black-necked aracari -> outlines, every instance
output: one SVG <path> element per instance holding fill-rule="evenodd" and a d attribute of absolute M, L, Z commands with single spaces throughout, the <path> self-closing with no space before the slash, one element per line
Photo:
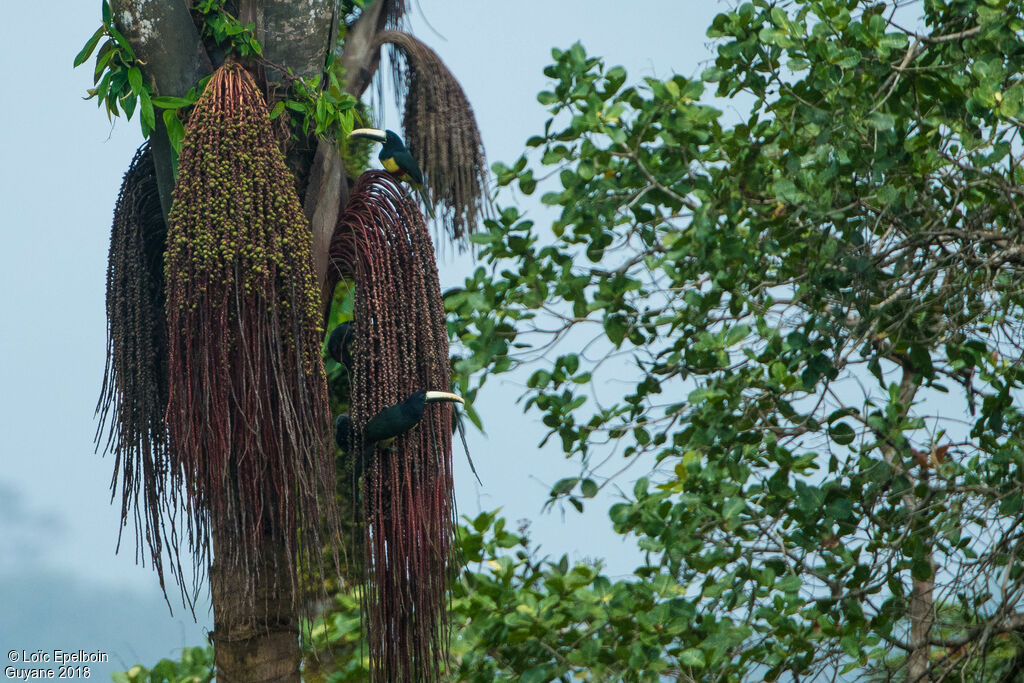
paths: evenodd
<path fill-rule="evenodd" d="M 397 437 L 415 427 L 422 420 L 427 404 L 441 402 L 464 403 L 463 399 L 456 394 L 440 391 L 417 391 L 399 403 L 384 408 L 369 420 L 364 431 L 364 450 L 354 466 L 357 476 L 361 474 L 364 464 L 376 446 L 386 446 Z M 350 454 L 352 443 L 352 422 L 348 414 L 340 414 L 335 423 L 335 442 L 344 453 Z"/>
<path fill-rule="evenodd" d="M 352 364 L 352 345 L 354 338 L 354 329 L 351 322 L 345 321 L 334 328 L 329 337 L 327 344 L 330 357 L 345 367 L 347 372 L 351 374 Z"/>
<path fill-rule="evenodd" d="M 432 206 L 423 187 L 424 180 L 423 175 L 415 159 L 406 147 L 401 137 L 391 130 L 383 130 L 368 128 L 361 128 L 353 131 L 349 136 L 370 139 L 383 144 L 378 158 L 384 169 L 393 176 L 410 184 L 421 197 L 428 214 L 432 219 L 434 215 Z"/>

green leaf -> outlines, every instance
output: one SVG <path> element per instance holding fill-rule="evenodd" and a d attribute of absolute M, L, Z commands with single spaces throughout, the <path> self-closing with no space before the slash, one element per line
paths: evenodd
<path fill-rule="evenodd" d="M 131 120 L 139 100 L 138 96 L 134 94 L 129 94 L 122 97 L 120 101 L 126 118 Z"/>
<path fill-rule="evenodd" d="M 555 483 L 551 490 L 551 495 L 554 496 L 563 495 L 568 493 L 573 490 L 579 481 L 579 479 L 575 477 L 568 478 L 564 478 Z"/>
<path fill-rule="evenodd" d="M 75 57 L 73 66 L 77 67 L 87 61 L 91 55 L 99 41 L 105 33 L 105 29 L 101 26 L 86 43 L 80 51 Z"/>
<path fill-rule="evenodd" d="M 190 106 L 195 103 L 188 98 L 167 96 L 150 97 L 153 106 L 168 110 L 178 109 L 184 107 Z"/>
<path fill-rule="evenodd" d="M 620 316 L 614 315 L 605 318 L 604 323 L 604 327 L 606 334 L 611 342 L 617 347 L 621 345 L 628 331 L 628 327 L 623 319 Z"/>
<path fill-rule="evenodd" d="M 740 512 L 744 510 L 746 506 L 745 501 L 739 497 L 735 497 L 728 500 L 723 507 L 722 514 L 725 519 L 730 519 L 738 516 Z"/>
<path fill-rule="evenodd" d="M 143 80 L 141 71 L 138 67 L 132 66 L 128 72 L 128 81 L 132 91 L 137 95 L 141 95 L 143 91 Z"/>
<path fill-rule="evenodd" d="M 115 41 L 119 49 L 124 53 L 125 62 L 134 62 L 136 58 L 133 50 L 128 42 L 122 34 L 111 24 L 107 26 L 107 30 Z"/>
<path fill-rule="evenodd" d="M 888 50 L 893 49 L 905 49 L 909 42 L 907 34 L 903 33 L 890 33 L 884 35 L 879 42 L 880 47 Z"/>
<path fill-rule="evenodd" d="M 802 203 L 808 199 L 808 195 L 798 189 L 795 183 L 786 177 L 774 183 L 773 188 L 775 195 L 780 201 L 795 204 Z"/>
<path fill-rule="evenodd" d="M 141 122 L 143 126 L 143 130 L 144 136 L 148 137 L 149 132 L 155 129 L 155 116 L 153 107 L 148 93 L 144 90 L 139 93 L 141 102 Z"/>
<path fill-rule="evenodd" d="M 166 127 L 171 149 L 171 157 L 172 175 L 176 181 L 177 176 L 177 164 L 181 149 L 184 136 L 184 127 L 175 110 L 165 110 L 162 114 L 162 119 Z"/>
<path fill-rule="evenodd" d="M 848 445 L 854 441 L 856 434 L 852 427 L 844 421 L 833 425 L 829 429 L 829 437 L 835 442 L 840 445 Z"/>
<path fill-rule="evenodd" d="M 725 339 L 725 346 L 730 347 L 744 340 L 749 334 L 751 330 L 750 326 L 745 324 L 740 324 L 730 328 Z"/>
<path fill-rule="evenodd" d="M 802 583 L 798 575 L 788 575 L 776 582 L 775 587 L 777 590 L 787 593 L 796 593 L 801 588 Z"/>
<path fill-rule="evenodd" d="M 880 131 L 892 130 L 895 126 L 895 118 L 889 114 L 881 112 L 875 112 L 867 117 L 865 120 L 870 127 Z"/>
<path fill-rule="evenodd" d="M 840 644 L 843 652 L 853 659 L 858 659 L 860 655 L 860 642 L 855 636 L 851 635 L 841 637 Z"/>
<path fill-rule="evenodd" d="M 703 651 L 695 648 L 689 648 L 682 651 L 679 655 L 679 659 L 680 663 L 686 666 L 702 668 L 706 666 L 706 660 Z"/>

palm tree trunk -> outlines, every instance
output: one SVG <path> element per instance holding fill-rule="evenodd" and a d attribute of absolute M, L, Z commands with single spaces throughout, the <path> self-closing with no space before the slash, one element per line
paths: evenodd
<path fill-rule="evenodd" d="M 264 561 L 254 585 L 247 581 L 240 567 L 227 567 L 215 561 L 210 570 L 210 577 L 215 629 L 211 636 L 214 646 L 218 683 L 299 683 L 301 658 L 298 621 L 288 585 L 288 575 L 284 556 L 265 543 Z M 219 534 L 213 533 L 214 552 L 216 556 Z"/>

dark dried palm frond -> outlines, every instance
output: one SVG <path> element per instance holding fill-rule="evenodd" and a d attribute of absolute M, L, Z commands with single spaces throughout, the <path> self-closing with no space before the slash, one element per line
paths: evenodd
<path fill-rule="evenodd" d="M 112 496 L 121 485 L 121 532 L 133 516 L 136 534 L 136 558 L 144 563 L 147 553 L 164 589 L 162 550 L 167 543 L 173 556 L 172 573 L 180 577 L 173 514 L 162 515 L 162 510 L 176 510 L 178 483 L 170 459 L 164 419 L 168 397 L 167 368 L 167 338 L 163 262 L 166 233 L 151 150 L 147 142 L 138 149 L 124 177 L 114 211 L 108 262 L 106 293 L 107 333 L 107 360 L 101 396 L 96 409 L 100 420 L 95 440 L 115 456 Z"/>
<path fill-rule="evenodd" d="M 171 445 L 186 479 L 192 536 L 197 567 L 204 568 L 210 555 L 211 530 L 217 537 L 217 565 L 244 574 L 253 585 L 258 568 L 266 566 L 265 547 L 287 567 L 277 567 L 291 582 L 275 589 L 294 592 L 302 582 L 297 562 L 300 558 L 311 573 L 323 569 L 319 561 L 321 521 L 336 529 L 325 376 L 320 356 L 319 291 L 311 267 L 311 234 L 272 131 L 264 100 L 249 75 L 237 65 L 227 64 L 214 74 L 190 117 L 183 143 L 169 224 L 166 259 L 170 389 L 167 421 Z"/>
<path fill-rule="evenodd" d="M 438 680 L 441 661 L 447 658 L 447 591 L 454 526 L 453 480 L 451 458 L 451 404 L 429 405 L 422 421 L 387 450 L 378 447 L 365 468 L 360 492 L 365 528 L 364 551 L 367 588 L 363 593 L 372 672 L 375 681 Z M 353 368 L 350 409 L 354 430 L 352 452 L 361 453 L 362 431 L 369 419 L 384 407 L 396 404 L 418 390 L 449 389 L 448 339 L 433 247 L 424 220 L 413 200 L 385 172 L 369 171 L 359 178 L 332 240 L 330 272 L 334 281 L 344 273 L 355 277 Z"/>
<path fill-rule="evenodd" d="M 448 235 L 465 246 L 472 231 L 487 211 L 486 164 L 482 141 L 472 108 L 462 88 L 447 67 L 433 50 L 411 35 L 389 29 L 378 34 L 377 43 L 390 43 L 402 54 L 404 65 L 399 67 L 399 76 L 396 80 L 406 87 L 403 121 L 404 140 L 413 157 L 417 159 L 425 177 L 425 189 Z"/>

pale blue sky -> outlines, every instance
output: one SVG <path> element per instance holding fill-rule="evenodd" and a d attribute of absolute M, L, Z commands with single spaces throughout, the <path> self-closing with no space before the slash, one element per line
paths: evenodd
<path fill-rule="evenodd" d="M 196 625 L 179 605 L 170 617 L 151 570 L 136 565 L 130 528 L 120 555 L 114 555 L 119 513 L 108 501 L 113 459 L 93 455 L 94 411 L 103 373 L 105 348 L 104 287 L 111 212 L 122 175 L 141 139 L 137 121 L 109 123 L 94 102 L 81 99 L 91 82 L 91 68 L 71 69 L 73 57 L 99 23 L 99 1 L 59 0 L 49 3 L 4 3 L 4 21 L 0 23 L 0 61 L 9 77 L 0 100 L 0 129 L 5 132 L 0 178 L 0 290 L 3 303 L 0 336 L 0 605 L 0 664 L 9 649 L 102 649 L 113 659 L 95 680 L 107 680 L 109 669 L 176 656 L 182 646 L 198 644 L 213 621 L 204 611 Z M 632 83 L 645 76 L 696 75 L 713 55 L 703 31 L 721 6 L 711 1 L 524 0 L 514 3 L 420 0 L 433 31 L 415 11 L 412 30 L 439 53 L 464 86 L 477 115 L 489 160 L 515 161 L 529 136 L 539 133 L 547 114 L 534 97 L 547 86 L 541 69 L 550 62 L 550 49 L 582 40 L 589 53 L 626 66 Z M 551 482 L 577 472 L 577 464 L 564 462 L 555 443 L 536 449 L 545 429 L 533 415 L 523 415 L 514 401 L 523 392 L 515 377 L 490 383 L 478 404 L 488 435 L 469 432 L 472 453 L 484 486 L 477 486 L 462 456 L 456 451 L 456 486 L 460 509 L 465 515 L 501 506 L 509 520 L 532 519 L 532 536 L 547 554 L 606 558 L 613 575 L 630 571 L 636 550 L 611 533 L 604 509 L 598 504 L 583 516 L 540 513 Z M 457 285 L 475 264 L 469 257 L 446 257 L 440 264 L 442 287 Z M 505 197 L 499 203 L 517 202 L 538 221 L 544 218 L 535 197 Z M 400 127 L 393 115 L 386 124 Z"/>

